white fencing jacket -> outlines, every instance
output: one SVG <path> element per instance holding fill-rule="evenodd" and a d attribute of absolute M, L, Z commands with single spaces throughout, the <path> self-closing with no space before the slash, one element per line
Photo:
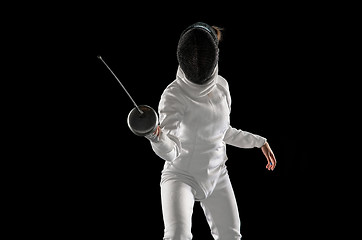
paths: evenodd
<path fill-rule="evenodd" d="M 228 83 L 224 78 L 218 75 L 218 66 L 216 66 L 211 80 L 204 85 L 197 85 L 186 79 L 184 74 L 180 67 L 178 69 L 176 79 L 164 90 L 158 107 L 161 131 L 161 134 L 158 142 L 151 142 L 153 151 L 160 157 L 165 160 L 163 174 L 172 173 L 178 173 L 191 179 L 196 182 L 203 191 L 206 196 L 210 194 L 215 186 L 222 169 L 225 168 L 225 163 L 227 159 L 226 150 L 226 144 L 242 148 L 247 148 L 260 147 L 265 143 L 266 139 L 260 136 L 244 131 L 235 129 L 230 126 L 230 122 L 231 100 Z"/>

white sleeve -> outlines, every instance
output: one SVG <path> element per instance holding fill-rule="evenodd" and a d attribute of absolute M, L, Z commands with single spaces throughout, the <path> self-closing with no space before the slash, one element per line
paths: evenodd
<path fill-rule="evenodd" d="M 224 137 L 224 141 L 225 143 L 236 147 L 243 148 L 250 148 L 257 147 L 259 148 L 265 144 L 266 140 L 266 138 L 262 137 L 261 136 L 237 129 L 234 128 L 230 126 L 226 132 Z"/>
<path fill-rule="evenodd" d="M 162 94 L 161 99 L 159 105 L 159 118 L 160 122 L 161 134 L 158 142 L 151 142 L 152 149 L 159 157 L 167 161 L 172 161 L 178 157 L 181 152 L 181 145 L 178 139 L 177 134 L 178 129 L 182 118 L 184 105 L 179 101 L 180 96 L 178 96 L 170 91 L 170 89 L 166 89 L 166 91 Z"/>
<path fill-rule="evenodd" d="M 177 139 L 173 138 L 170 136 L 161 131 L 160 140 L 157 142 L 151 142 L 151 145 L 153 150 L 158 156 L 166 161 L 172 161 L 178 157 L 180 152 L 180 145 Z"/>
<path fill-rule="evenodd" d="M 266 138 L 262 137 L 261 136 L 237 129 L 234 128 L 229 125 L 229 127 L 226 132 L 224 137 L 224 141 L 225 143 L 236 147 L 243 148 L 250 148 L 257 147 L 259 148 L 266 143 Z M 228 82 L 223 78 L 219 75 L 219 85 L 221 85 L 224 89 L 226 95 L 229 108 L 230 113 L 231 111 L 231 97 L 230 95 Z"/>

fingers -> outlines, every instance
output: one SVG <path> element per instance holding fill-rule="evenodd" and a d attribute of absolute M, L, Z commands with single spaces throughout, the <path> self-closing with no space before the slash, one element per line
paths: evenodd
<path fill-rule="evenodd" d="M 266 169 L 274 171 L 273 170 L 275 169 L 276 165 L 277 162 L 273 153 L 271 149 L 270 148 L 269 144 L 266 142 L 262 147 L 261 149 L 266 158 L 268 162 L 266 166 Z"/>
<path fill-rule="evenodd" d="M 277 163 L 274 155 L 273 152 L 269 152 L 266 156 L 268 163 L 266 166 L 266 167 L 268 170 L 272 170 L 272 172 L 275 168 L 276 166 L 276 162 Z"/>
<path fill-rule="evenodd" d="M 160 134 L 161 130 L 159 124 L 156 129 L 154 134 L 158 137 Z"/>
<path fill-rule="evenodd" d="M 268 162 L 266 166 L 266 169 L 270 170 L 270 169 L 272 165 L 271 161 L 270 161 L 268 156 L 266 156 Z"/>
<path fill-rule="evenodd" d="M 271 156 L 269 157 L 271 157 L 271 161 L 273 165 L 272 166 L 272 170 L 274 170 L 276 166 L 277 162 L 273 153 L 274 152 L 271 152 Z"/>

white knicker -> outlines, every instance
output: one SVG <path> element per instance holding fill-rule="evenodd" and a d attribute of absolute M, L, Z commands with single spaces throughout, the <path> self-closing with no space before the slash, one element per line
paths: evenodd
<path fill-rule="evenodd" d="M 165 228 L 164 240 L 187 240 L 192 239 L 191 228 L 191 222 L 194 204 L 195 201 L 199 201 L 202 207 L 211 230 L 211 233 L 215 240 L 241 240 L 240 227 L 240 223 L 238 209 L 235 197 L 226 168 L 221 174 L 213 191 L 207 198 L 199 199 L 195 196 L 202 196 L 201 189 L 197 187 L 197 182 L 192 182 L 192 178 L 185 178 L 184 176 L 175 174 L 172 178 L 163 178 L 161 185 L 162 210 Z"/>

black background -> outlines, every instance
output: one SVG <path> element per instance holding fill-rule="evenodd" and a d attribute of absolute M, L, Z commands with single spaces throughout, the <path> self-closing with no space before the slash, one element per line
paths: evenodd
<path fill-rule="evenodd" d="M 178 39 L 182 30 L 194 22 L 201 21 L 224 28 L 220 51 L 219 74 L 228 80 L 232 99 L 231 126 L 266 137 L 278 161 L 275 171 L 270 172 L 265 169 L 266 161 L 260 149 L 240 149 L 229 146 L 227 152 L 229 158 L 227 165 L 239 208 L 243 239 L 286 239 L 309 238 L 321 230 L 326 208 L 320 196 L 328 184 L 318 166 L 323 166 L 327 161 L 322 155 L 319 137 L 322 133 L 323 117 L 329 110 L 322 107 L 327 100 L 322 94 L 326 83 L 325 72 L 332 70 L 325 62 L 328 58 L 330 18 L 325 15 L 326 9 L 315 6 L 252 6 L 242 5 L 182 6 L 144 5 L 139 2 L 140 6 L 98 4 L 51 9 L 39 20 L 43 37 L 41 43 L 47 43 L 47 48 L 42 54 L 42 62 L 39 66 L 47 66 L 46 76 L 49 80 L 46 97 L 38 101 L 51 111 L 42 122 L 48 129 L 42 135 L 45 147 L 37 147 L 31 151 L 40 150 L 39 160 L 31 165 L 38 180 L 31 192 L 37 207 L 26 210 L 39 215 L 41 219 L 31 231 L 37 232 L 43 228 L 47 228 L 45 235 L 106 238 L 161 239 L 163 235 L 163 225 L 159 182 L 164 161 L 155 155 L 146 139 L 135 136 L 129 131 L 126 120 L 133 105 L 116 80 L 96 56 L 101 55 L 128 90 L 137 103 L 149 105 L 156 109 L 163 90 L 175 77 L 177 68 L 176 49 Z M 194 239 L 213 239 L 199 203 L 195 203 L 192 228 Z M 46 31 L 45 21 L 51 19 L 50 30 Z"/>

